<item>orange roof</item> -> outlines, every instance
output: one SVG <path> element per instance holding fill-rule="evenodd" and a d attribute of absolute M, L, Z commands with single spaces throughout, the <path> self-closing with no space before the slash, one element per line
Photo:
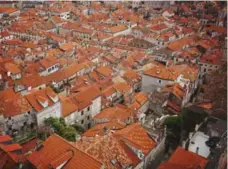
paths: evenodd
<path fill-rule="evenodd" d="M 213 108 L 213 104 L 211 103 L 201 103 L 199 104 L 198 105 L 198 106 L 209 110 Z"/>
<path fill-rule="evenodd" d="M 0 13 L 8 13 L 9 14 L 17 11 L 20 9 L 8 7 L 0 7 Z"/>
<path fill-rule="evenodd" d="M 155 147 L 156 143 L 155 141 L 150 138 L 146 130 L 142 127 L 140 123 L 133 123 L 135 124 L 128 125 L 126 128 L 116 131 L 114 135 L 118 138 L 122 140 L 128 144 L 129 144 L 139 150 L 143 150 L 141 151 L 146 155 Z"/>
<path fill-rule="evenodd" d="M 184 169 L 182 168 L 190 169 L 194 169 L 198 166 L 203 169 L 205 168 L 208 162 L 208 160 L 206 158 L 202 157 L 197 154 L 186 150 L 181 147 L 178 147 L 174 153 L 172 155 L 169 160 L 161 165 L 160 165 L 159 169 L 170 169 L 171 167 L 175 167 L 172 169 Z"/>
<path fill-rule="evenodd" d="M 43 102 L 47 101 L 48 102 L 48 106 L 52 106 L 54 103 L 51 98 L 52 96 L 52 99 L 54 95 L 54 97 L 58 97 L 58 95 L 54 93 L 52 89 L 49 87 L 45 88 L 44 88 L 40 90 L 35 90 L 31 91 L 31 93 L 25 96 L 28 101 L 32 106 L 35 110 L 37 112 L 39 112 L 43 110 L 44 108 L 39 102 L 39 101 Z"/>
<path fill-rule="evenodd" d="M 28 48 L 37 48 L 39 46 L 31 42 L 22 42 L 24 43 L 20 44 L 21 47 Z"/>
<path fill-rule="evenodd" d="M 108 77 L 106 76 L 111 76 L 112 74 L 112 70 L 107 67 L 103 66 L 98 67 L 95 71 L 96 71 L 102 75 Z"/>
<path fill-rule="evenodd" d="M 119 92 L 123 94 L 130 93 L 132 88 L 127 84 L 123 82 L 119 83 L 117 83 L 112 86 Z"/>
<path fill-rule="evenodd" d="M 108 97 L 117 92 L 116 91 L 113 87 L 114 86 L 110 86 L 108 87 L 102 91 L 102 94 L 106 97 Z"/>
<path fill-rule="evenodd" d="M 72 43 L 65 43 L 61 45 L 60 44 L 59 48 L 64 51 L 68 51 L 73 50 L 74 46 Z"/>
<path fill-rule="evenodd" d="M 25 77 L 24 77 L 16 83 L 19 84 L 17 83 L 22 84 L 28 87 L 31 86 L 33 88 L 39 86 L 43 84 L 45 84 L 44 78 L 37 73 L 38 74 L 33 74 L 29 76 Z"/>
<path fill-rule="evenodd" d="M 151 30 L 158 31 L 168 28 L 167 27 L 163 22 L 162 24 L 154 25 L 148 28 Z"/>
<path fill-rule="evenodd" d="M 164 89 L 163 87 L 163 92 L 171 92 L 180 99 L 184 99 L 183 98 L 185 94 L 185 90 L 177 83 L 176 83 L 172 85 L 167 85 Z"/>
<path fill-rule="evenodd" d="M 119 120 L 125 123 L 126 123 L 129 118 L 134 116 L 134 114 L 131 109 L 130 110 L 127 106 L 121 105 L 117 105 L 114 107 L 110 107 L 103 110 L 98 114 L 95 116 L 94 116 L 93 120 L 103 119 L 107 119 L 108 121 L 112 121 Z"/>
<path fill-rule="evenodd" d="M 194 41 L 193 37 L 185 37 L 187 38 L 183 38 L 183 39 L 172 42 L 169 43 L 167 47 L 168 48 L 174 51 L 180 50 L 183 46 L 188 45 L 194 44 L 195 43 L 195 39 Z"/>
<path fill-rule="evenodd" d="M 91 155 L 95 158 L 100 160 L 100 161 L 104 163 L 105 167 L 105 168 L 109 169 L 118 168 L 127 168 L 127 166 L 132 165 L 132 161 L 131 160 L 126 153 L 122 147 L 122 146 L 118 140 L 114 137 L 110 135 L 111 136 L 107 135 L 103 136 L 98 136 L 91 138 L 83 137 L 80 141 L 76 142 L 76 147 L 86 152 Z"/>
<path fill-rule="evenodd" d="M 6 68 L 7 72 L 11 72 L 13 74 L 17 74 L 21 73 L 21 71 L 17 66 L 16 64 L 10 63 L 6 63 L 5 66 L 5 70 Z"/>
<path fill-rule="evenodd" d="M 70 99 L 65 99 L 61 101 L 62 109 L 62 116 L 65 117 L 69 116 L 70 114 L 78 110 L 78 107 L 73 103 L 72 102 Z"/>
<path fill-rule="evenodd" d="M 168 80 L 172 80 L 172 81 L 176 80 L 178 76 L 182 74 L 184 78 L 191 80 L 189 81 L 194 81 L 196 78 L 198 74 L 199 70 L 197 66 L 194 66 L 186 64 L 183 64 L 179 65 L 175 65 L 168 67 L 166 67 L 162 65 L 157 65 L 151 68 L 144 71 L 144 74 L 150 76 L 155 77 L 161 79 Z"/>
<path fill-rule="evenodd" d="M 12 141 L 12 138 L 11 137 L 7 135 L 2 135 L 4 136 L 0 136 L 0 143 L 3 143 L 7 141 Z"/>
<path fill-rule="evenodd" d="M 140 106 L 140 107 L 144 105 L 148 100 L 148 98 L 147 94 L 143 92 L 140 92 L 136 94 L 134 98 L 134 103 L 138 103 Z"/>
<path fill-rule="evenodd" d="M 140 80 L 139 79 L 141 78 L 139 74 L 136 74 L 138 73 L 131 69 L 127 69 L 129 70 L 125 70 L 123 77 L 125 79 L 128 81 Z"/>
<path fill-rule="evenodd" d="M 121 129 L 125 127 L 125 124 L 122 123 L 117 121 L 112 121 L 110 122 L 103 123 L 97 124 L 96 124 L 91 128 L 84 133 L 83 132 L 83 136 L 89 137 L 93 137 L 97 135 L 101 136 L 105 134 L 107 134 L 103 132 L 104 127 L 105 129 L 106 127 L 107 131 L 112 130 L 117 130 Z"/>
<path fill-rule="evenodd" d="M 7 89 L 0 91 L 0 100 L 2 101 L 6 101 L 13 98 L 17 96 L 15 92 L 12 88 L 7 88 Z"/>
<path fill-rule="evenodd" d="M 101 78 L 97 72 L 93 71 L 91 72 L 89 72 L 89 77 L 91 77 L 91 79 L 95 81 L 99 81 Z"/>
<path fill-rule="evenodd" d="M 83 169 L 100 169 L 104 165 L 103 164 L 88 154 L 82 151 L 77 148 L 72 144 L 71 144 L 59 136 L 55 134 L 49 137 L 44 143 L 43 141 L 43 146 L 37 151 L 36 151 L 29 155 L 28 156 L 27 158 L 30 163 L 37 168 L 44 169 L 48 169 L 51 165 L 56 167 L 58 163 L 58 165 L 62 164 L 68 160 L 64 167 L 66 169 L 76 169 L 74 168 Z M 71 158 L 67 158 L 69 157 L 69 153 L 72 153 Z M 65 154 L 67 157 L 66 159 L 64 156 Z"/>
<path fill-rule="evenodd" d="M 22 148 L 19 144 L 13 143 L 15 144 L 11 144 L 7 145 L 9 144 L 0 145 L 1 148 L 7 152 L 11 152 L 17 150 L 22 150 Z"/>
<path fill-rule="evenodd" d="M 78 109 L 81 110 L 90 105 L 94 99 L 95 99 L 101 95 L 101 93 L 99 89 L 98 90 L 97 86 L 93 85 L 88 87 L 87 87 L 78 93 L 72 95 L 70 98 L 73 103 L 77 105 Z"/>
<path fill-rule="evenodd" d="M 179 73 L 178 75 L 175 71 L 172 72 L 168 69 L 166 67 L 162 66 L 158 65 L 160 66 L 155 66 L 143 72 L 145 73 L 143 74 L 154 77 L 161 79 L 168 80 L 174 80 L 178 77 Z"/>
<path fill-rule="evenodd" d="M 0 106 L 2 109 L 0 110 L 0 114 L 3 114 L 5 118 L 7 118 L 11 116 L 14 116 L 26 113 L 27 112 L 32 110 L 32 108 L 28 101 L 25 98 L 25 97 L 19 95 L 15 95 L 13 98 L 11 95 L 11 98 L 7 100 L 2 101 L 0 102 Z"/>
<path fill-rule="evenodd" d="M 121 24 L 122 25 L 115 26 L 108 29 L 111 33 L 115 33 L 123 31 L 129 28 L 125 25 Z"/>

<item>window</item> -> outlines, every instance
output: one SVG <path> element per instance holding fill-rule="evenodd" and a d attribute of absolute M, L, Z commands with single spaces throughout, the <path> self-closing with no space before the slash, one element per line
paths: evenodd
<path fill-rule="evenodd" d="M 161 80 L 159 80 L 158 81 L 161 85 Z"/>
<path fill-rule="evenodd" d="M 206 72 L 206 68 L 205 67 L 204 72 Z"/>
<path fill-rule="evenodd" d="M 84 122 L 84 120 L 82 120 L 81 123 L 82 125 Z"/>
<path fill-rule="evenodd" d="M 49 73 L 51 70 L 51 68 L 49 68 L 48 71 Z"/>
<path fill-rule="evenodd" d="M 90 116 L 87 116 L 87 120 L 91 119 L 90 118 Z"/>
<path fill-rule="evenodd" d="M 81 112 L 81 116 L 83 116 L 84 115 L 84 111 L 82 110 Z"/>
<path fill-rule="evenodd" d="M 88 112 L 90 109 L 90 107 L 88 107 L 87 110 Z"/>
<path fill-rule="evenodd" d="M 58 68 L 58 65 L 55 65 L 55 68 Z"/>

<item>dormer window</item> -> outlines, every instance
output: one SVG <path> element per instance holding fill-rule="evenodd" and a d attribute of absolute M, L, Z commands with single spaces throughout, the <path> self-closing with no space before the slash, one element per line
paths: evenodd
<path fill-rule="evenodd" d="M 138 157 L 139 159 L 143 159 L 144 158 L 144 154 L 140 151 L 138 153 Z"/>
<path fill-rule="evenodd" d="M 48 107 L 48 101 L 45 97 L 41 96 L 37 96 L 36 100 L 37 98 L 37 100 L 42 106 L 44 108 Z"/>
<path fill-rule="evenodd" d="M 51 91 L 47 92 L 48 97 L 55 103 L 59 101 L 58 95 L 53 92 L 54 91 Z"/>

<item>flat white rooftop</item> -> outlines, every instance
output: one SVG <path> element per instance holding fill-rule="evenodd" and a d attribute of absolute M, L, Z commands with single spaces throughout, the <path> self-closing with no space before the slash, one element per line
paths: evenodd
<path fill-rule="evenodd" d="M 203 133 L 198 131 L 198 133 L 197 131 L 191 139 L 190 142 L 188 149 L 190 151 L 196 153 L 197 148 L 198 146 L 198 153 L 199 155 L 204 157 L 206 158 L 208 157 L 210 153 L 210 149 L 205 143 L 209 138 L 209 136 L 208 136 Z"/>

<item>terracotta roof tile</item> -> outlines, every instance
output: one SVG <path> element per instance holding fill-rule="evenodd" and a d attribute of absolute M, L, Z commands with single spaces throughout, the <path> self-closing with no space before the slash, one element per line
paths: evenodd
<path fill-rule="evenodd" d="M 132 89 L 129 85 L 123 82 L 119 83 L 117 83 L 112 86 L 119 92 L 123 94 L 131 93 Z"/>
<path fill-rule="evenodd" d="M 93 120 L 104 119 L 108 119 L 106 120 L 111 121 L 120 120 L 122 122 L 127 123 L 127 121 L 128 121 L 130 117 L 134 117 L 135 115 L 132 111 L 131 109 L 126 106 L 121 105 L 117 105 L 114 107 L 110 107 L 103 110 L 98 114 L 95 116 L 94 116 Z"/>
<path fill-rule="evenodd" d="M 146 155 L 156 146 L 156 142 L 149 137 L 151 136 L 148 135 L 146 130 L 142 127 L 140 123 L 134 123 L 121 130 L 115 132 L 115 136 L 119 138 L 128 144 L 129 144 L 134 147 L 140 150 Z"/>
<path fill-rule="evenodd" d="M 78 110 L 78 107 L 73 103 L 72 102 L 70 99 L 65 99 L 61 101 L 62 109 L 62 116 L 65 117 L 69 116 L 70 114 Z"/>
<path fill-rule="evenodd" d="M 101 136 L 105 134 L 108 134 L 103 131 L 105 127 L 107 131 L 114 130 L 118 130 L 124 128 L 126 125 L 123 123 L 116 121 L 112 121 L 110 122 L 103 123 L 97 124 L 96 124 L 91 128 L 84 133 L 83 132 L 83 136 L 89 137 L 93 137 L 97 135 Z"/>
<path fill-rule="evenodd" d="M 98 67 L 95 71 L 96 71 L 102 75 L 106 77 L 107 77 L 111 76 L 113 72 L 112 71 L 112 70 L 107 67 L 103 66 Z"/>
<path fill-rule="evenodd" d="M 26 100 L 24 96 L 16 95 L 15 96 L 7 100 L 5 100 L 1 102 L 0 101 L 1 109 L 0 113 L 2 113 L 3 114 L 5 118 L 9 118 L 7 117 L 23 114 L 27 112 L 32 110 L 32 108 L 28 101 Z"/>
<path fill-rule="evenodd" d="M 8 141 L 12 141 L 13 140 L 10 136 L 6 135 L 2 135 L 4 136 L 0 136 L 0 143 L 3 143 Z"/>
<path fill-rule="evenodd" d="M 42 169 L 48 169 L 50 165 L 51 164 L 55 164 L 56 160 L 57 160 L 59 165 L 62 161 L 62 165 L 66 160 L 63 156 L 64 154 L 68 156 L 69 151 L 73 154 L 72 158 L 66 158 L 69 160 L 64 167 L 64 168 L 69 169 L 76 169 L 74 168 L 83 169 L 99 169 L 101 168 L 103 164 L 88 154 L 80 150 L 65 140 L 61 138 L 61 137 L 54 134 L 54 135 L 50 136 L 44 143 L 43 141 L 43 147 L 29 155 L 27 158 L 31 164 L 32 164 L 36 167 Z M 61 159 L 58 157 L 62 157 Z"/>
<path fill-rule="evenodd" d="M 50 87 L 46 87 L 48 88 L 44 88 L 40 90 L 35 90 L 31 91 L 31 93 L 25 96 L 28 101 L 32 106 L 35 110 L 37 112 L 39 112 L 43 110 L 44 108 L 39 102 L 39 101 L 43 101 L 43 102 L 47 101 L 48 102 L 48 106 L 52 106 L 54 103 L 54 102 L 51 98 L 54 92 L 53 91 Z M 59 97 L 57 96 L 59 95 L 55 94 L 56 97 Z"/>
<path fill-rule="evenodd" d="M 169 168 L 173 167 L 173 169 L 180 169 L 184 168 L 189 169 L 194 169 L 198 166 L 203 169 L 205 168 L 208 162 L 208 160 L 206 158 L 202 157 L 197 154 L 188 151 L 183 149 L 182 147 L 178 147 L 174 153 L 172 155 L 168 161 L 159 166 L 159 169 L 171 169 Z"/>
<path fill-rule="evenodd" d="M 17 74 L 21 73 L 21 71 L 16 64 L 10 63 L 6 63 L 5 66 L 5 70 L 6 68 L 7 72 L 11 72 L 13 74 Z"/>
<path fill-rule="evenodd" d="M 120 168 L 124 168 L 132 164 L 132 162 L 129 158 L 124 150 L 121 146 L 119 141 L 117 139 L 110 135 L 111 136 L 107 135 L 103 136 L 98 136 L 91 138 L 83 137 L 81 141 L 78 141 L 75 146 L 90 154 L 95 158 L 97 159 L 101 159 L 99 160 L 104 163 L 104 164 L 107 169 Z"/>

